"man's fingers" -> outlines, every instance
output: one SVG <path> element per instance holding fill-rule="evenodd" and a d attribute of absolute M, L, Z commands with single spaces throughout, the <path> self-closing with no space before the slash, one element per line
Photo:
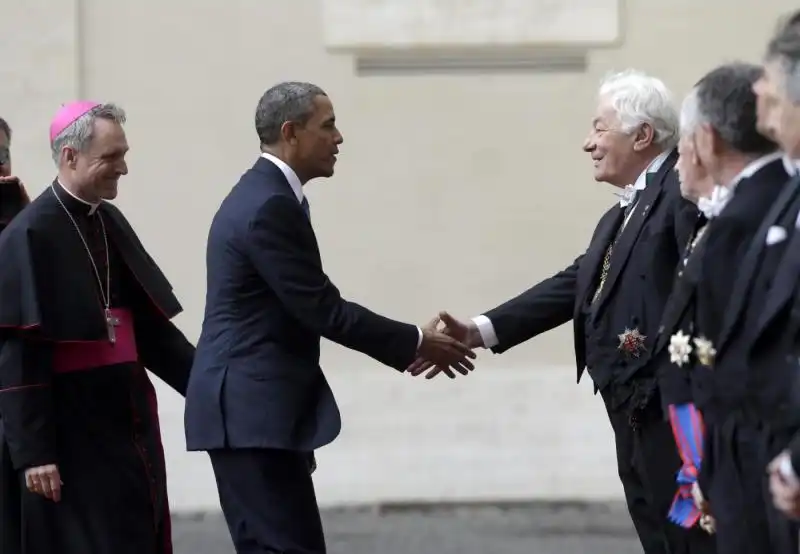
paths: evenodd
<path fill-rule="evenodd" d="M 40 481 L 41 492 L 47 499 L 52 499 L 53 490 L 52 489 L 50 479 L 48 475 L 42 475 Z"/>
<path fill-rule="evenodd" d="M 436 316 L 430 320 L 426 326 L 427 329 L 436 330 L 437 327 L 441 320 L 438 316 Z"/>
<path fill-rule="evenodd" d="M 55 502 L 59 502 L 61 498 L 61 482 L 59 477 L 56 473 L 55 475 L 52 474 L 49 476 L 50 480 L 49 484 L 51 490 L 51 494 L 49 497 Z"/>
<path fill-rule="evenodd" d="M 438 316 L 441 321 L 445 323 L 449 327 L 455 327 L 461 324 L 446 311 L 440 311 Z"/>
<path fill-rule="evenodd" d="M 439 375 L 442 371 L 442 369 L 438 366 L 436 366 L 432 369 L 426 374 L 425 378 L 429 380 L 434 378 Z"/>
<path fill-rule="evenodd" d="M 419 359 L 412 364 L 406 371 L 413 376 L 418 376 L 434 365 L 433 363 L 427 360 L 423 359 Z"/>
<path fill-rule="evenodd" d="M 780 456 L 775 457 L 768 465 L 767 469 L 768 473 L 772 473 L 778 471 L 783 458 L 783 455 L 778 455 Z"/>
<path fill-rule="evenodd" d="M 476 354 L 467 346 L 460 342 L 456 340 L 451 338 L 449 345 L 452 349 L 455 349 L 459 354 L 472 359 L 476 358 Z"/>
<path fill-rule="evenodd" d="M 455 378 L 455 375 L 450 368 L 446 365 L 441 364 L 437 364 L 424 376 L 428 380 L 432 379 L 443 373 L 452 379 Z"/>

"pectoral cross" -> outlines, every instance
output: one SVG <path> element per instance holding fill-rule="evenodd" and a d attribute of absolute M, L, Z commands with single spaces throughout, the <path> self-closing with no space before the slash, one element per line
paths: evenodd
<path fill-rule="evenodd" d="M 116 334 L 115 327 L 120 324 L 120 319 L 113 315 L 107 307 L 105 311 L 106 322 L 109 340 L 113 345 L 116 341 Z"/>

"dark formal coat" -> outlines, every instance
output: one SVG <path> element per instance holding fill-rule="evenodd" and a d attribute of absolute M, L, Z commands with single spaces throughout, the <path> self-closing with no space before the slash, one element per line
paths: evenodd
<path fill-rule="evenodd" d="M 694 231 L 698 215 L 696 207 L 682 198 L 677 176 L 673 170 L 678 155 L 673 150 L 658 169 L 647 175 L 645 187 L 628 206 L 615 205 L 602 216 L 586 250 L 570 267 L 484 314 L 492 324 L 499 343 L 491 349 L 498 354 L 572 319 L 573 324 L 577 379 L 587 370 L 604 401 L 614 431 L 618 471 L 634 525 L 645 554 L 664 554 L 671 552 L 713 552 L 713 543 L 708 535 L 696 529 L 685 530 L 669 522 L 667 515 L 675 493 L 675 475 L 681 464 L 669 425 L 662 417 L 658 395 L 656 372 L 651 358 L 663 312 L 674 283 L 676 269 L 686 246 Z"/>
<path fill-rule="evenodd" d="M 695 394 L 693 387 L 702 387 L 702 379 L 693 379 L 697 374 L 712 371 L 714 355 L 707 359 L 702 349 L 703 342 L 716 351 L 726 309 L 730 302 L 736 274 L 749 245 L 788 178 L 781 160 L 777 159 L 768 163 L 738 183 L 732 196 L 721 212 L 706 225 L 702 216 L 698 226 L 702 236 L 688 251 L 673 292 L 667 305 L 654 352 L 658 360 L 662 399 L 665 405 L 695 402 L 696 397 L 700 398 L 702 408 L 702 392 Z M 680 331 L 689 338 L 692 353 L 685 362 L 679 365 L 671 361 L 668 350 L 671 338 Z M 695 341 L 702 345 L 699 349 Z"/>
<path fill-rule="evenodd" d="M 0 381 L 0 445 L 2 449 L 2 481 L 0 485 L 0 533 L 4 554 L 171 554 L 172 550 L 165 467 L 159 428 L 155 391 L 144 368 L 151 370 L 182 395 L 185 391 L 195 349 L 169 319 L 182 310 L 169 284 L 119 210 L 107 202 L 94 209 L 72 196 L 55 182 L 14 219 L 0 236 Z M 62 498 L 58 504 L 26 490 L 24 469 L 56 463 L 63 481 Z M 120 325 L 120 342 L 112 341 L 103 301 L 110 282 L 110 309 L 120 316 L 111 326 Z"/>
<path fill-rule="evenodd" d="M 207 251 L 207 297 L 202 331 L 189 385 L 185 418 L 188 450 L 267 448 L 311 451 L 332 441 L 341 430 L 340 412 L 319 363 L 321 336 L 367 355 L 401 372 L 415 359 L 419 338 L 416 326 L 390 320 L 342 298 L 338 290 L 323 271 L 319 248 L 310 220 L 281 170 L 268 159 L 260 158 L 225 198 L 211 225 Z"/>
<path fill-rule="evenodd" d="M 618 385 L 614 403 L 621 405 L 632 396 L 631 378 L 647 365 L 654 346 L 663 311 L 672 288 L 677 264 L 694 229 L 697 213 L 695 206 L 681 197 L 677 177 L 673 170 L 678 153 L 672 152 L 658 171 L 651 175 L 647 187 L 641 192 L 625 228 L 619 233 L 625 214 L 622 207 L 615 205 L 602 216 L 585 251 L 571 266 L 485 314 L 492 321 L 499 343 L 492 351 L 503 352 L 539 334 L 571 320 L 573 324 L 577 377 L 579 381 L 586 368 L 598 389 L 604 389 L 614 382 Z M 613 248 L 606 280 L 599 297 L 592 303 L 605 255 L 613 241 Z M 627 350 L 620 337 L 635 332 L 642 336 L 641 343 Z"/>

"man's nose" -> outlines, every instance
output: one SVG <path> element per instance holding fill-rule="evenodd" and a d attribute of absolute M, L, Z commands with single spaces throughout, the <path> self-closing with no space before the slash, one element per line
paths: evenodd
<path fill-rule="evenodd" d="M 591 152 L 595 149 L 595 145 L 593 140 L 592 140 L 591 136 L 587 136 L 582 146 L 582 150 L 587 153 Z"/>

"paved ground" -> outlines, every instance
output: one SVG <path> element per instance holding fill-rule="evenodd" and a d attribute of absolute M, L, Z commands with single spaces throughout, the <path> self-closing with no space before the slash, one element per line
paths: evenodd
<path fill-rule="evenodd" d="M 623 507 L 618 505 L 558 504 L 522 504 L 501 506 L 439 507 L 412 506 L 375 509 L 327 510 L 324 516 L 330 554 L 637 554 L 641 552 Z M 232 554 L 233 550 L 223 520 L 217 514 L 193 517 L 178 517 L 174 532 L 176 554 Z"/>

